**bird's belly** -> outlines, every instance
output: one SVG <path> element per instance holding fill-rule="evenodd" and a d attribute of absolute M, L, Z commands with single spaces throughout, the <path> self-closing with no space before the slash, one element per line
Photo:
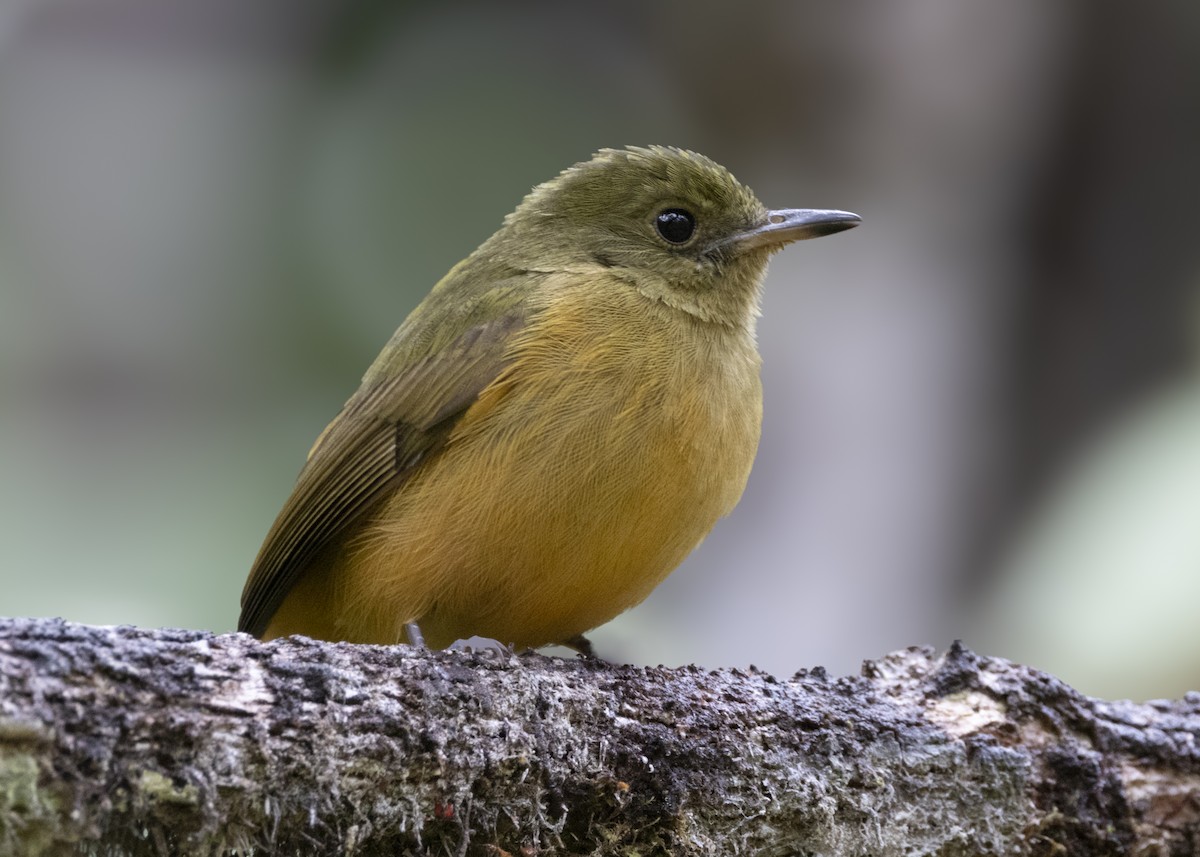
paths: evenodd
<path fill-rule="evenodd" d="M 707 396 L 704 389 L 677 389 L 674 395 L 653 384 L 629 384 L 597 373 L 592 391 L 580 391 L 587 378 L 568 378 L 562 386 L 517 385 L 497 391 L 498 400 L 480 402 L 478 418 L 468 411 L 444 452 L 427 464 L 375 514 L 362 536 L 346 546 L 346 568 L 337 575 L 344 615 L 352 625 L 379 628 L 374 637 L 394 636 L 399 623 L 418 620 L 429 644 L 441 647 L 461 637 L 481 635 L 523 647 L 560 642 L 600 624 L 641 601 L 684 558 L 741 496 L 757 444 L 760 417 L 756 385 L 752 397 Z M 720 404 L 737 400 L 739 408 Z"/>

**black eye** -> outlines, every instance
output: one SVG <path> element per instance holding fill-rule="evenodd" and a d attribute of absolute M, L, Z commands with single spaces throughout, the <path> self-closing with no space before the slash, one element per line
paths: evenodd
<path fill-rule="evenodd" d="M 657 231 L 663 239 L 674 244 L 681 244 L 687 242 L 693 234 L 695 229 L 695 220 L 692 214 L 686 210 L 673 208 L 665 210 L 658 214 L 655 222 Z"/>

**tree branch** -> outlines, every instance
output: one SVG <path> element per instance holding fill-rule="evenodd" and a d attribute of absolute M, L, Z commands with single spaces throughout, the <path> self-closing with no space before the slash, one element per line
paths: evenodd
<path fill-rule="evenodd" d="M 818 669 L 781 681 L 755 670 L 645 669 L 588 661 L 331 644 L 295 639 L 262 644 L 244 635 L 85 626 L 45 620 L 0 621 L 0 854 L 399 854 L 1020 855 L 1195 855 L 1200 847 L 1200 693 L 1176 702 L 1112 703 L 1084 698 L 1051 676 L 954 646 L 945 656 L 914 648 L 864 665 L 863 677 L 831 679 Z"/>

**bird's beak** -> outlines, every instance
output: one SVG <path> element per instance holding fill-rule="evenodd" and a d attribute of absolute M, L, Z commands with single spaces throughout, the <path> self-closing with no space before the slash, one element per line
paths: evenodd
<path fill-rule="evenodd" d="M 765 247 L 776 249 L 790 242 L 829 235 L 855 227 L 862 221 L 857 214 L 837 210 L 779 209 L 768 212 L 765 221 L 754 227 L 736 234 L 723 241 L 722 245 L 738 252 Z"/>

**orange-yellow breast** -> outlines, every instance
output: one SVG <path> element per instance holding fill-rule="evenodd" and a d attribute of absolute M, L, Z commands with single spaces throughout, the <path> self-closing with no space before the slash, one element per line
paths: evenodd
<path fill-rule="evenodd" d="M 761 418 L 759 362 L 751 330 L 710 326 L 647 299 L 627 284 L 561 277 L 543 297 L 546 306 L 512 344 L 512 363 L 463 416 L 442 452 L 429 460 L 351 536 L 304 576 L 275 615 L 266 637 L 313 629 L 315 612 L 330 638 L 387 643 L 403 639 L 403 623 L 417 621 L 431 646 L 442 647 L 461 637 L 480 635 L 522 647 L 559 642 L 599 625 L 642 600 L 734 506 L 742 492 L 757 448 Z"/>

